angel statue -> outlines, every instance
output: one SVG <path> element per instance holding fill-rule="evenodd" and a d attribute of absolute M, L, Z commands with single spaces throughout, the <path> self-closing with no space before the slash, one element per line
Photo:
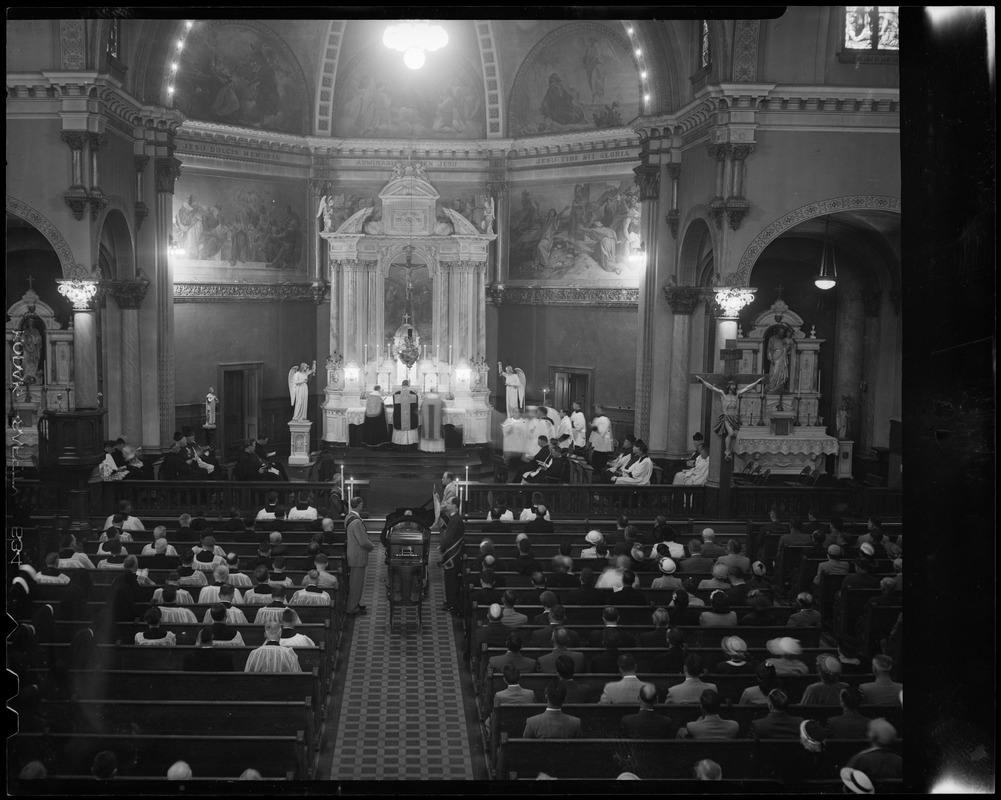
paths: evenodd
<path fill-rule="evenodd" d="M 499 375 L 505 380 L 506 388 L 506 403 L 507 415 L 510 420 L 514 411 L 525 411 L 525 399 L 526 377 L 524 372 L 519 368 L 514 368 L 510 365 L 503 367 L 502 363 L 498 362 Z"/>
<path fill-rule="evenodd" d="M 293 366 L 288 373 L 288 384 L 290 392 L 291 404 L 294 408 L 292 420 L 306 420 L 306 415 L 308 396 L 307 382 L 310 376 L 316 374 L 316 363 L 314 359 L 310 368 L 304 361 L 297 367 Z"/>
<path fill-rule="evenodd" d="M 323 231 L 328 232 L 333 232 L 334 228 L 333 216 L 335 211 L 334 197 L 331 195 L 325 195 L 320 198 L 318 210 L 316 216 L 319 219 L 322 215 L 323 223 Z"/>

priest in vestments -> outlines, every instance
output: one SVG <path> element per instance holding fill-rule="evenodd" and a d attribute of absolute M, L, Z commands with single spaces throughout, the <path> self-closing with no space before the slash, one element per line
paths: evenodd
<path fill-rule="evenodd" d="M 443 410 L 441 398 L 437 393 L 432 391 L 425 394 L 420 404 L 420 431 L 419 450 L 423 452 L 445 452 L 442 417 Z"/>
<path fill-rule="evenodd" d="M 419 441 L 418 425 L 419 421 L 419 397 L 409 386 L 409 381 L 404 380 L 401 389 L 394 393 L 393 426 L 392 442 L 396 445 L 406 447 L 417 445 Z"/>
<path fill-rule="evenodd" d="M 368 446 L 377 446 L 390 441 L 383 397 L 381 393 L 381 387 L 376 385 L 366 398 L 365 417 L 363 424 L 362 443 Z"/>

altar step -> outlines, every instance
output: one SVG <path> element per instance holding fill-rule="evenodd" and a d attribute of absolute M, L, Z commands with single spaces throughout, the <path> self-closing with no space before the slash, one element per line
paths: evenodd
<path fill-rule="evenodd" d="M 418 451 L 402 451 L 389 448 L 338 448 L 334 453 L 338 464 L 343 464 L 345 477 L 369 480 L 377 478 L 395 478 L 440 483 L 442 472 L 453 471 L 460 479 L 464 479 L 467 467 L 470 481 L 492 481 L 494 471 L 490 449 L 484 446 L 452 449 L 442 453 L 425 453 Z"/>

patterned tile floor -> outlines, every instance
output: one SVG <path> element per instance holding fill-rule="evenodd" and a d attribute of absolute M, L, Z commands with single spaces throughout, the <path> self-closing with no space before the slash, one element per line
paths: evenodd
<path fill-rule="evenodd" d="M 418 634 L 414 609 L 398 609 L 394 633 L 389 632 L 389 604 L 384 587 L 387 572 L 383 547 L 377 542 L 371 554 L 362 604 L 367 606 L 368 614 L 354 618 L 349 658 L 347 662 L 330 778 L 334 780 L 456 780 L 474 779 L 462 692 L 462 685 L 451 616 L 439 610 L 445 599 L 435 542 L 431 549 L 431 591 L 423 606 L 423 632 Z"/>

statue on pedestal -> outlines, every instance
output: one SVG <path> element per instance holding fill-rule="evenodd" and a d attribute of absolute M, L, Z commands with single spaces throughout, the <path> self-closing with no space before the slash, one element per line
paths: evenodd
<path fill-rule="evenodd" d="M 794 347 L 791 330 L 786 326 L 781 327 L 769 338 L 766 349 L 770 363 L 770 368 L 767 386 L 767 391 L 771 392 L 780 391 L 787 388 L 790 374 L 790 360 Z"/>
<path fill-rule="evenodd" d="M 293 366 L 288 373 L 288 382 L 293 413 L 292 421 L 306 420 L 306 415 L 308 396 L 307 382 L 310 376 L 316 373 L 316 363 L 314 359 L 310 368 L 304 361 L 297 367 Z"/>
<path fill-rule="evenodd" d="M 843 395 L 841 404 L 836 416 L 837 430 L 837 436 L 840 441 L 848 441 L 851 437 L 851 425 L 850 412 L 852 400 L 851 395 Z"/>
<path fill-rule="evenodd" d="M 520 368 L 516 369 L 509 365 L 505 367 L 498 361 L 499 376 L 504 379 L 506 387 L 506 406 L 508 419 L 512 417 L 515 411 L 525 411 L 525 390 L 527 382 L 525 374 Z"/>
<path fill-rule="evenodd" d="M 216 428 L 216 413 L 218 401 L 218 397 L 214 393 L 214 388 L 210 387 L 205 398 L 205 422 L 203 427 L 208 428 Z"/>

